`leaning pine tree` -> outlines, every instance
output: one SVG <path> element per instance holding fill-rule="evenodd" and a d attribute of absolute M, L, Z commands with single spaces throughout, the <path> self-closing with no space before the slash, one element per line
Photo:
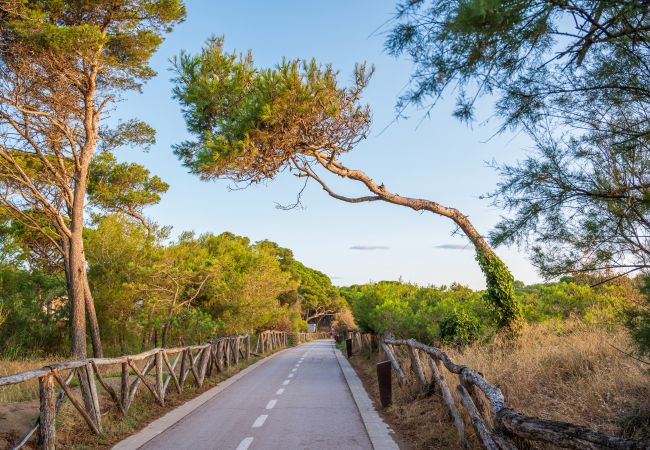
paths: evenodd
<path fill-rule="evenodd" d="M 83 239 L 84 219 L 91 170 L 98 152 L 105 153 L 127 144 L 144 145 L 154 142 L 153 129 L 140 121 L 127 121 L 111 129 L 104 120 L 125 91 L 139 90 L 143 82 L 155 75 L 148 62 L 163 40 L 162 36 L 184 17 L 185 9 L 182 0 L 0 0 L 0 208 L 4 218 L 20 224 L 38 234 L 59 253 L 65 270 L 71 314 L 71 354 L 76 357 L 86 357 L 86 310 L 90 320 L 95 356 L 101 356 L 101 344 L 87 273 Z M 138 212 L 134 204 L 156 198 L 109 199 L 100 182 L 90 200 L 111 210 L 123 205 L 127 213 Z M 105 166 L 115 175 L 120 168 L 114 161 L 104 159 Z M 148 173 L 140 172 L 137 176 L 146 178 Z"/>
<path fill-rule="evenodd" d="M 182 54 L 172 62 L 176 76 L 174 94 L 182 106 L 188 129 L 197 139 L 177 144 L 175 153 L 191 171 L 205 179 L 226 178 L 238 183 L 250 184 L 272 179 L 286 168 L 300 178 L 317 182 L 330 196 L 345 202 L 355 203 L 383 201 L 407 207 L 417 211 L 428 211 L 451 219 L 472 242 L 476 250 L 476 258 L 486 278 L 487 289 L 484 296 L 492 308 L 498 328 L 517 333 L 521 323 L 521 310 L 515 298 L 512 276 L 505 265 L 465 215 L 456 209 L 429 200 L 402 196 L 389 191 L 385 186 L 374 181 L 364 172 L 349 168 L 339 158 L 354 149 L 358 143 L 367 137 L 371 122 L 369 108 L 360 103 L 360 97 L 373 72 L 364 65 L 356 66 L 353 86 L 339 87 L 336 77 L 337 73 L 329 66 L 322 67 L 315 62 L 284 61 L 273 69 L 255 70 L 251 54 L 243 55 L 224 53 L 222 39 L 212 38 L 199 55 Z M 334 192 L 321 176 L 323 172 L 353 180 L 367 187 L 369 196 L 350 197 Z"/>

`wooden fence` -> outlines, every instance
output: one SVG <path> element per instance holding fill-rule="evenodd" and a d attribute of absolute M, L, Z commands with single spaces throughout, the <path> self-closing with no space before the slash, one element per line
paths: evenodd
<path fill-rule="evenodd" d="M 60 362 L 37 369 L 0 377 L 0 387 L 37 379 L 39 383 L 39 416 L 34 425 L 11 449 L 17 449 L 26 444 L 38 429 L 39 433 L 38 446 L 42 449 L 54 450 L 56 440 L 55 419 L 64 399 L 68 398 L 93 433 L 102 435 L 102 426 L 99 397 L 95 381 L 99 382 L 121 413 L 126 416 L 140 385 L 144 385 L 159 405 L 164 406 L 166 393 L 171 384 L 180 393 L 190 376 L 200 388 L 213 371 L 220 372 L 243 359 L 248 359 L 251 354 L 251 337 L 247 334 L 210 339 L 206 344 L 172 348 L 157 348 L 135 355 L 129 355 L 113 358 L 95 358 Z M 290 346 L 290 336 L 297 343 L 325 337 L 323 333 L 290 333 L 275 331 L 265 331 L 258 334 L 255 353 L 264 353 Z M 119 390 L 110 384 L 103 374 L 109 366 L 119 366 L 121 370 Z M 78 376 L 82 400 L 72 393 L 70 385 L 75 376 Z M 56 385 L 62 390 L 56 393 Z M 131 372 L 135 378 L 130 379 Z"/>
<path fill-rule="evenodd" d="M 295 345 L 303 342 L 307 342 L 316 339 L 324 339 L 329 338 L 329 333 L 317 332 L 293 332 L 289 333 L 270 330 L 259 332 L 257 342 L 254 353 L 263 353 L 291 345 Z"/>
<path fill-rule="evenodd" d="M 449 358 L 447 354 L 436 347 L 424 344 L 413 339 L 396 339 L 390 335 L 378 336 L 351 331 L 348 338 L 352 340 L 353 351 L 365 350 L 380 351 L 385 353 L 402 385 L 415 384 L 420 390 L 430 392 L 435 389 L 439 392 L 451 415 L 460 440 L 465 447 L 469 446 L 466 436 L 464 419 L 460 410 L 465 411 L 479 441 L 483 447 L 492 450 L 515 450 L 519 442 L 536 441 L 554 445 L 561 448 L 582 449 L 650 449 L 650 441 L 631 440 L 608 435 L 585 427 L 565 422 L 535 418 L 517 412 L 507 407 L 504 396 L 499 386 L 489 383 L 482 374 L 468 367 L 456 363 Z M 453 395 L 443 371 L 447 370 L 457 382 L 456 389 L 459 401 Z M 398 347 L 405 347 L 407 355 L 400 353 Z M 402 366 L 407 361 L 411 370 L 405 370 Z M 425 370 L 423 360 L 430 370 Z"/>

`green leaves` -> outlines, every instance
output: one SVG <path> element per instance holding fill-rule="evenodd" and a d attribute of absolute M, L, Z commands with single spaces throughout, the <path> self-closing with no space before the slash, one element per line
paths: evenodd
<path fill-rule="evenodd" d="M 373 71 L 361 65 L 356 68 L 354 85 L 348 88 L 338 87 L 337 74 L 330 66 L 321 66 L 314 61 L 284 60 L 275 67 L 263 70 L 255 69 L 251 54 L 226 53 L 223 48 L 223 38 L 211 38 L 199 54 L 192 56 L 182 53 L 172 61 L 175 78 L 174 96 L 182 106 L 188 129 L 196 139 L 175 145 L 175 153 L 191 171 L 204 178 L 225 177 L 242 182 L 256 182 L 272 178 L 279 172 L 294 164 L 293 158 L 309 157 L 309 152 L 318 149 L 336 154 L 350 150 L 354 144 L 364 137 L 370 122 L 369 110 L 359 104 L 359 98 Z"/>
<path fill-rule="evenodd" d="M 109 212 L 115 212 L 120 211 L 142 220 L 141 214 L 144 207 L 159 203 L 161 194 L 167 191 L 169 185 L 156 176 L 150 176 L 149 170 L 138 164 L 132 163 L 118 163 L 112 153 L 101 153 L 94 158 L 90 169 L 91 173 L 88 188 L 88 195 L 91 204 Z"/>

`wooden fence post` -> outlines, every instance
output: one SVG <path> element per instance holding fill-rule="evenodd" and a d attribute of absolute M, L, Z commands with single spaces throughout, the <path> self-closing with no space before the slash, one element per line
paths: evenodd
<path fill-rule="evenodd" d="M 120 398 L 121 403 L 124 411 L 128 412 L 130 406 L 129 395 L 129 385 L 128 381 L 129 373 L 129 367 L 127 362 L 121 362 L 121 375 Z"/>
<path fill-rule="evenodd" d="M 425 390 L 428 384 L 421 363 L 419 355 L 418 350 L 408 345 L 408 349 L 411 362 L 411 366 L 412 370 L 416 376 L 417 381 L 421 390 Z"/>
<path fill-rule="evenodd" d="M 38 445 L 41 450 L 54 450 L 56 438 L 55 426 L 56 404 L 55 400 L 54 379 L 53 375 L 50 373 L 39 378 L 40 415 L 39 420 L 39 434 Z"/>
<path fill-rule="evenodd" d="M 92 405 L 91 416 L 95 422 L 100 433 L 102 432 L 101 413 L 99 403 L 99 398 L 97 393 L 93 366 L 89 363 L 84 366 L 85 370 L 85 376 L 87 377 L 90 396 L 91 396 Z M 82 369 L 82 375 L 84 372 Z"/>
<path fill-rule="evenodd" d="M 440 391 L 453 419 L 461 442 L 465 443 L 465 424 L 459 412 L 447 382 L 440 370 L 441 363 L 437 360 L 434 361 L 430 355 L 428 359 L 429 366 L 432 372 L 434 382 L 439 387 Z"/>
<path fill-rule="evenodd" d="M 392 379 L 391 381 L 392 370 L 391 361 L 384 361 L 376 364 L 376 368 L 378 380 L 378 385 L 380 397 L 380 401 L 383 407 L 387 407 L 391 404 L 392 400 Z"/>
<path fill-rule="evenodd" d="M 160 350 L 155 354 L 156 376 L 156 389 L 161 405 L 164 406 L 164 396 L 165 394 L 163 386 L 163 364 L 162 351 L 164 350 Z"/>
<path fill-rule="evenodd" d="M 181 387 L 182 390 L 186 379 L 187 375 L 186 364 L 186 354 L 187 350 L 183 349 L 181 352 L 181 363 L 179 375 L 179 383 Z"/>
<path fill-rule="evenodd" d="M 251 353 L 251 336 L 249 333 L 246 338 L 246 359 L 250 359 Z"/>
<path fill-rule="evenodd" d="M 461 384 L 456 386 L 459 393 L 463 404 L 467 412 L 471 419 L 472 424 L 477 435 L 486 449 L 491 450 L 500 450 L 492 438 L 473 401 L 469 393 Z"/>

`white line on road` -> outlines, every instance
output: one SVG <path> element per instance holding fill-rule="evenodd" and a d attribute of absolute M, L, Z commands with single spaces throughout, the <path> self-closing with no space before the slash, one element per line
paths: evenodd
<path fill-rule="evenodd" d="M 283 394 L 285 390 L 284 388 L 280 388 L 276 393 L 276 395 L 281 395 Z"/>
<path fill-rule="evenodd" d="M 236 449 L 237 450 L 247 450 L 253 441 L 253 437 L 248 437 L 244 439 L 240 442 L 240 443 Z"/>
<path fill-rule="evenodd" d="M 289 384 L 291 380 L 286 380 L 283 382 L 283 386 L 284 384 L 285 386 Z"/>
<path fill-rule="evenodd" d="M 277 402 L 277 399 L 271 399 L 266 406 L 267 411 L 268 410 L 273 409 Z"/>
<path fill-rule="evenodd" d="M 292 378 L 294 375 L 295 374 L 291 373 L 288 375 L 288 378 Z"/>
<path fill-rule="evenodd" d="M 296 370 L 298 369 L 294 368 L 293 367 L 292 372 L 296 372 Z"/>
<path fill-rule="evenodd" d="M 256 420 L 252 426 L 254 428 L 258 428 L 262 426 L 268 417 L 268 415 L 260 415 Z"/>

